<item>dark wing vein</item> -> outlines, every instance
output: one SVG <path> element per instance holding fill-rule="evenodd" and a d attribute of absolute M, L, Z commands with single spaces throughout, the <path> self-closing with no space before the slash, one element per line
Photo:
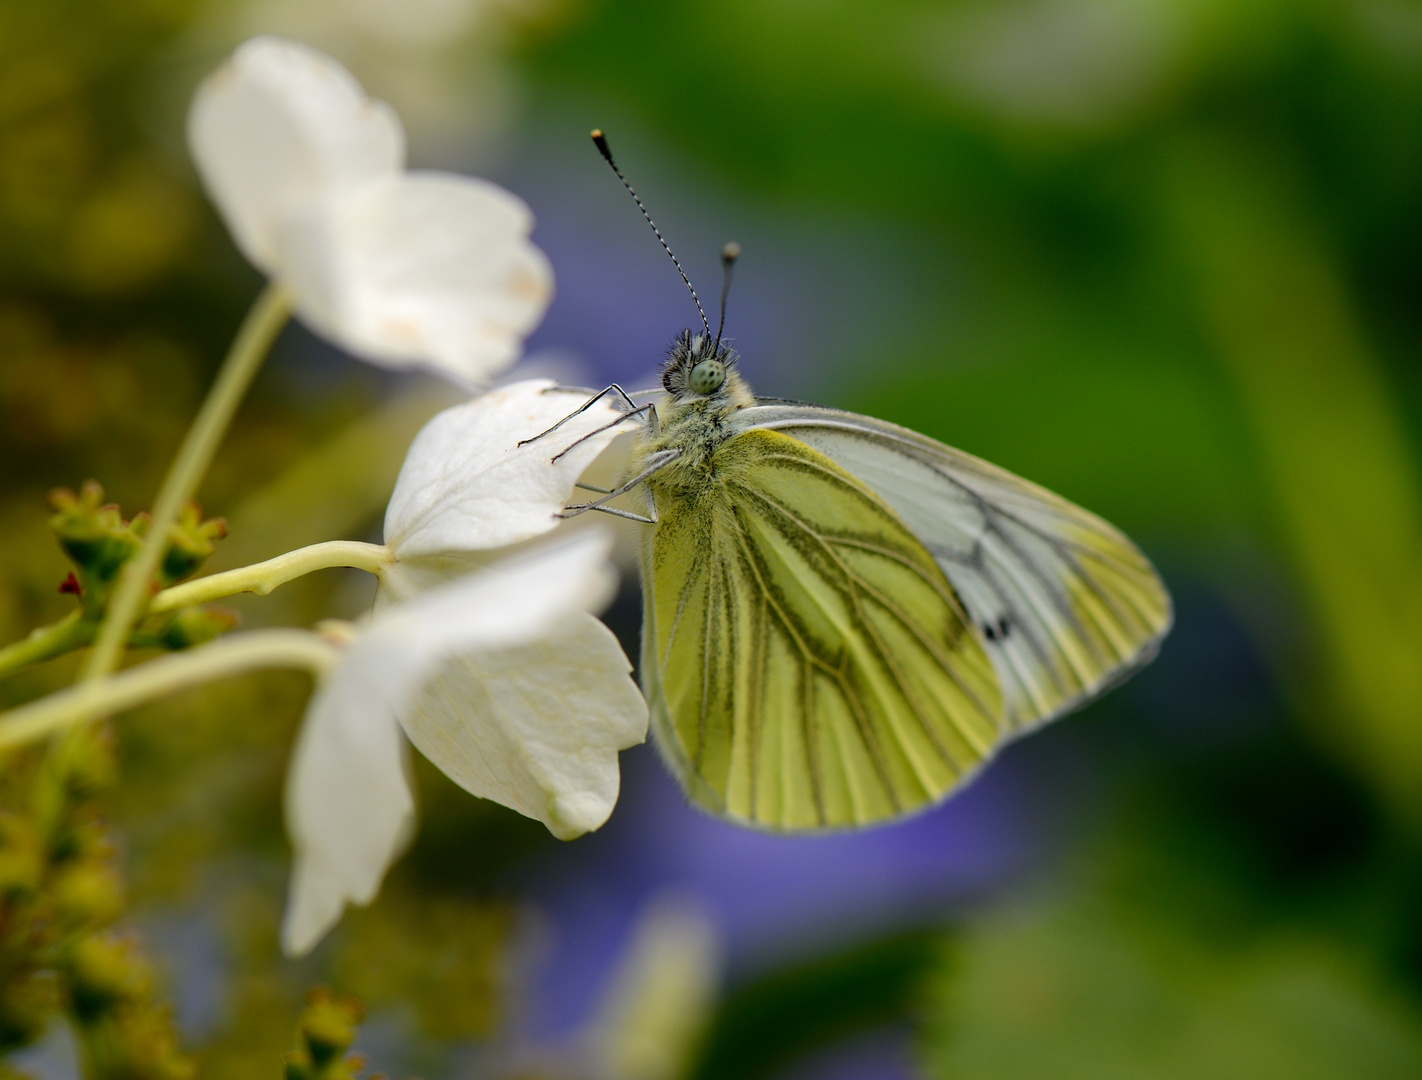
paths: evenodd
<path fill-rule="evenodd" d="M 833 549 L 833 544 L 842 544 L 884 555 L 912 570 L 950 604 L 955 613 L 961 613 L 961 608 L 955 595 L 946 590 L 918 565 L 879 546 L 838 536 L 827 539 L 779 502 L 758 491 L 745 491 L 745 496 L 775 510 L 780 517 L 816 543 L 844 576 L 848 585 L 873 598 L 900 623 L 943 668 L 944 672 L 984 716 L 991 717 L 992 713 L 973 690 L 963 682 L 951 659 L 899 606 L 846 565 Z M 915 712 L 926 733 L 936 743 L 938 738 L 924 718 L 925 714 L 921 708 L 915 708 Z M 860 597 L 851 591 L 858 611 Z M 865 629 L 872 630 L 867 619 L 861 618 Z M 883 662 L 888 663 L 887 655 L 880 655 Z"/>
<path fill-rule="evenodd" d="M 905 516 L 957 588 L 1005 681 L 1017 689 L 1009 699 L 1009 716 L 1019 731 L 1080 706 L 1151 658 L 1171 622 L 1170 598 L 1147 559 L 1109 524 L 1000 468 L 885 422 L 814 406 L 770 402 L 743 411 L 742 422 L 751 430 L 778 430 L 798 438 L 859 477 Z"/>

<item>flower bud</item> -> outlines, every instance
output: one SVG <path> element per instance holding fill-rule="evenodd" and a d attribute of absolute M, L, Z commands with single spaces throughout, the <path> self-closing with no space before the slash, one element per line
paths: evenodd
<path fill-rule="evenodd" d="M 93 935 L 84 938 L 75 944 L 69 955 L 68 973 L 74 1013 L 81 1022 L 91 1022 L 116 1005 L 141 993 L 147 984 L 147 972 L 134 955 L 129 943 L 112 935 Z"/>
<path fill-rule="evenodd" d="M 113 848 L 108 832 L 100 822 L 90 817 L 80 816 L 75 820 L 70 820 L 56 830 L 51 845 L 50 860 L 60 862 L 77 862 L 88 859 L 100 859 L 110 857 L 113 853 Z"/>
<path fill-rule="evenodd" d="M 43 869 L 39 841 L 31 824 L 24 819 L 10 813 L 0 814 L 0 901 L 10 903 L 33 895 L 39 884 Z"/>
<path fill-rule="evenodd" d="M 72 802 L 86 801 L 109 788 L 116 782 L 117 772 L 112 730 L 106 725 L 100 725 L 91 729 L 84 738 L 75 740 L 69 745 L 62 763 L 66 793 Z"/>
<path fill-rule="evenodd" d="M 62 548 L 77 567 L 82 594 L 93 602 L 100 602 L 125 562 L 135 553 L 141 541 L 141 534 L 122 518 L 117 505 L 103 502 L 103 488 L 92 479 L 84 484 L 79 495 L 63 487 L 51 493 L 51 504 L 55 511 L 50 523 Z"/>
<path fill-rule="evenodd" d="M 237 614 L 229 609 L 215 607 L 192 607 L 181 609 L 154 635 L 156 643 L 165 648 L 176 651 L 207 642 L 235 628 L 239 621 Z"/>
<path fill-rule="evenodd" d="M 103 488 L 92 479 L 84 484 L 79 495 L 66 488 L 56 489 L 49 498 L 55 511 L 50 523 L 63 549 L 78 569 L 60 588 L 79 596 L 89 614 L 102 613 L 109 591 L 124 564 L 135 554 L 153 526 L 147 512 L 137 513 L 130 522 L 123 519 L 117 504 L 103 503 Z M 191 501 L 183 507 L 168 533 L 168 546 L 154 579 L 155 592 L 195 573 L 215 551 L 215 542 L 228 534 L 224 519 L 203 520 L 200 505 Z"/>
<path fill-rule="evenodd" d="M 189 576 L 197 571 L 215 550 L 215 541 L 224 538 L 228 531 L 226 521 L 220 518 L 203 521 L 199 504 L 190 500 L 180 512 L 178 519 L 169 529 L 169 546 L 159 571 L 160 584 L 165 587 Z"/>
<path fill-rule="evenodd" d="M 355 1038 L 355 1026 L 359 1018 L 356 1011 L 344 1003 L 329 999 L 309 1006 L 304 1015 L 301 1024 L 301 1034 L 312 1062 L 319 1069 L 345 1052 Z"/>
<path fill-rule="evenodd" d="M 115 920 L 123 911 L 123 893 L 120 879 L 112 865 L 83 862 L 67 868 L 56 876 L 51 891 L 57 916 L 66 927 L 77 928 L 105 926 Z"/>
<path fill-rule="evenodd" d="M 40 1036 L 51 1021 L 57 1004 L 53 981 L 39 972 L 14 971 L 8 975 L 4 986 L 0 988 L 0 1051 L 6 1052 L 30 1044 Z"/>

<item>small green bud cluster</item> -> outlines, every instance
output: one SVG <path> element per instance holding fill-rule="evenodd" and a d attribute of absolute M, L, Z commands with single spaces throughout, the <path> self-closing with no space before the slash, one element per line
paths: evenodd
<path fill-rule="evenodd" d="M 5 957 L 4 969 L 0 973 L 0 1052 L 5 1054 L 30 1043 L 41 1035 L 58 1002 L 53 977 L 37 961 L 38 954 L 47 946 L 49 937 L 36 904 L 45 869 L 41 842 L 29 821 L 9 813 L 0 814 L 0 954 Z"/>
<path fill-rule="evenodd" d="M 132 941 L 111 933 L 84 937 L 69 950 L 65 970 L 71 1017 L 79 1034 L 89 1076 L 129 1080 L 191 1080 L 196 1071 L 193 1062 L 179 1052 L 168 1008 L 154 1000 L 152 971 Z"/>
<path fill-rule="evenodd" d="M 93 480 L 86 482 L 78 493 L 62 488 L 50 494 L 54 513 L 50 523 L 60 545 L 75 566 L 59 590 L 77 595 L 90 636 L 101 620 L 124 565 L 135 555 L 150 530 L 150 519 L 142 512 L 125 521 L 117 504 L 105 503 L 103 488 Z M 224 519 L 203 519 L 199 505 L 189 501 L 168 531 L 168 546 L 150 588 L 155 593 L 196 573 L 214 552 L 216 542 L 228 534 Z M 209 641 L 237 626 L 236 614 L 218 607 L 194 607 L 144 621 L 132 634 L 132 646 L 180 650 Z"/>
<path fill-rule="evenodd" d="M 284 1056 L 284 1075 L 287 1080 L 357 1080 L 364 1067 L 364 1060 L 360 1055 L 346 1053 L 354 1040 L 363 1012 L 361 1004 L 355 998 L 336 998 L 323 988 L 316 988 L 309 996 L 307 1005 L 298 1022 L 298 1049 Z"/>
<path fill-rule="evenodd" d="M 166 587 L 195 574 L 215 551 L 215 541 L 225 538 L 228 532 L 226 521 L 221 518 L 203 520 L 200 505 L 190 500 L 181 510 L 177 520 L 169 529 L 169 545 L 159 569 L 159 587 Z"/>
<path fill-rule="evenodd" d="M 60 590 L 77 594 L 87 614 L 101 615 L 108 596 L 124 565 L 137 551 L 147 530 L 147 518 L 141 515 L 132 522 L 123 520 L 118 505 L 103 502 L 103 489 L 95 480 L 85 482 L 78 495 L 64 487 L 51 492 L 50 501 L 55 512 L 49 524 L 75 568 Z"/>
<path fill-rule="evenodd" d="M 152 647 L 176 651 L 202 644 L 234 629 L 239 624 L 236 612 L 217 606 L 195 606 L 182 609 L 164 618 L 146 620 L 134 632 L 130 640 L 132 647 Z"/>
<path fill-rule="evenodd" d="M 177 1049 L 169 1012 L 154 998 L 152 973 L 133 942 L 109 930 L 124 908 L 124 899 L 113 847 L 97 799 L 117 781 L 111 733 L 103 726 L 79 730 L 57 744 L 33 771 L 31 797 L 19 808 L 0 810 L 0 1054 L 36 1040 L 57 1013 L 68 1017 L 84 1056 L 86 1076 L 108 1080 L 190 1080 L 194 1065 Z"/>

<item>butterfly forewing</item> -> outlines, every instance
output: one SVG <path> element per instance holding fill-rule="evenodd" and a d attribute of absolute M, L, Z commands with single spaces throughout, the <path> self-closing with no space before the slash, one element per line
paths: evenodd
<path fill-rule="evenodd" d="M 738 420 L 751 429 L 778 431 L 818 450 L 881 496 L 926 546 L 953 585 L 985 643 L 1002 681 L 1008 729 L 1019 732 L 1081 706 L 1150 659 L 1171 622 L 1171 603 L 1162 581 L 1146 557 L 1113 526 L 1054 494 L 979 459 L 884 421 L 811 405 L 765 402 L 742 411 Z"/>
<path fill-rule="evenodd" d="M 646 604 L 642 671 L 662 747 L 694 799 L 719 813 L 779 830 L 841 827 L 883 820 L 939 800 L 988 755 L 1003 735 L 1002 700 L 994 668 L 939 565 L 893 510 L 864 484 L 805 443 L 772 431 L 746 431 L 718 446 L 710 466 L 714 480 L 691 494 L 652 484 L 661 521 L 643 548 Z"/>

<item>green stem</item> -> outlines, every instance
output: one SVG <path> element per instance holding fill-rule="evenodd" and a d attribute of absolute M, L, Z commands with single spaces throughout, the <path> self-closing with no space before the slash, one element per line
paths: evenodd
<path fill-rule="evenodd" d="M 161 695 L 222 677 L 262 668 L 304 668 L 321 677 L 338 661 L 340 650 L 315 633 L 291 629 L 271 629 L 243 633 L 130 668 L 117 675 L 83 682 L 68 689 L 0 715 L 0 751 L 30 742 L 101 714 L 107 715 L 127 709 Z"/>
<path fill-rule="evenodd" d="M 394 553 L 387 546 L 353 541 L 332 541 L 297 549 L 267 561 L 208 576 L 165 589 L 154 597 L 147 610 L 152 614 L 209 602 L 243 592 L 265 595 L 289 581 L 317 570 L 334 567 L 351 567 L 375 573 L 394 562 Z"/>
<path fill-rule="evenodd" d="M 48 626 L 35 629 L 26 638 L 0 649 L 0 677 L 4 677 L 27 666 L 62 655 L 91 641 L 95 630 L 95 622 L 85 619 L 81 610 L 75 610 L 62 619 Z"/>
<path fill-rule="evenodd" d="M 332 541 L 298 549 L 266 561 L 187 582 L 158 592 L 143 613 L 158 614 L 206 603 L 243 593 L 265 595 L 292 580 L 318 570 L 336 567 L 350 567 L 377 574 L 396 560 L 392 551 L 387 546 L 354 541 Z M 0 649 L 0 679 L 30 665 L 48 660 L 93 642 L 97 624 L 77 610 L 54 624 L 36 629 L 27 638 Z"/>
<path fill-rule="evenodd" d="M 151 527 L 142 546 L 124 567 L 94 647 L 87 660 L 82 679 L 90 684 L 108 675 L 118 666 L 130 629 L 143 610 L 151 581 L 168 544 L 170 527 L 175 522 L 183 504 L 194 495 L 237 408 L 275 338 L 291 314 L 291 297 L 279 286 L 271 282 L 259 296 L 244 321 L 203 404 L 167 474 L 153 507 Z"/>

